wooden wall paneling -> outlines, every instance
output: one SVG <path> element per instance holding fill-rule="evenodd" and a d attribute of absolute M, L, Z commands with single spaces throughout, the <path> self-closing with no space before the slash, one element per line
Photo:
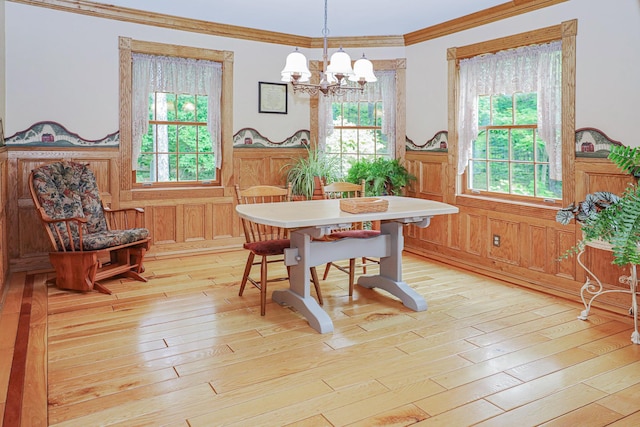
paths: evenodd
<path fill-rule="evenodd" d="M 151 222 L 149 229 L 153 240 L 153 244 L 158 245 L 176 243 L 179 241 L 177 229 L 178 206 L 154 206 L 149 209 Z"/>
<path fill-rule="evenodd" d="M 527 227 L 528 231 L 528 245 L 526 241 L 521 246 L 522 249 L 526 258 L 525 264 L 529 269 L 545 273 L 550 271 L 549 265 L 551 256 L 555 251 L 549 251 L 548 228 L 543 226 L 532 225 Z"/>
<path fill-rule="evenodd" d="M 211 206 L 213 207 L 213 239 L 227 238 L 241 234 L 239 230 L 239 220 L 237 220 L 237 215 L 235 211 L 234 203 L 215 203 Z"/>
<path fill-rule="evenodd" d="M 267 181 L 274 185 L 283 186 L 287 184 L 286 173 L 287 175 L 287 165 L 292 162 L 292 157 L 288 156 L 277 156 L 273 157 L 269 156 L 269 176 Z M 301 155 L 304 153 L 299 153 L 297 154 Z"/>
<path fill-rule="evenodd" d="M 489 238 L 484 241 L 487 248 L 487 258 L 500 261 L 516 265 L 521 265 L 521 252 L 519 243 L 522 239 L 521 227 L 519 222 L 501 219 L 494 217 L 489 217 L 487 224 L 487 237 Z M 500 240 L 500 245 L 496 247 L 493 243 L 494 236 L 499 236 Z"/>
<path fill-rule="evenodd" d="M 573 280 L 576 280 L 576 268 L 577 264 L 574 257 L 563 257 L 576 243 L 575 232 L 571 229 L 567 229 L 567 231 L 563 230 L 559 230 L 554 233 L 554 238 L 556 249 L 554 258 L 555 262 L 553 265 L 555 267 L 554 272 L 557 276 Z"/>
<path fill-rule="evenodd" d="M 410 174 L 414 175 L 416 177 L 417 181 L 411 184 L 409 187 L 405 189 L 406 194 L 412 197 L 416 197 L 416 192 L 420 192 L 420 187 L 422 180 L 421 162 L 418 159 L 410 157 L 408 154 L 405 158 L 404 164 Z"/>
<path fill-rule="evenodd" d="M 207 236 L 206 223 L 206 206 L 203 202 L 202 204 L 184 204 L 183 225 L 183 233 L 185 242 L 205 240 Z"/>
<path fill-rule="evenodd" d="M 420 174 L 421 173 L 419 182 L 420 186 L 420 193 L 424 195 L 433 196 L 431 198 L 435 200 L 442 201 L 445 189 L 444 185 L 446 177 L 446 164 L 442 162 L 425 161 L 427 162 L 421 162 Z"/>
<path fill-rule="evenodd" d="M 448 247 L 452 249 L 457 251 L 461 250 L 462 246 L 462 218 L 460 214 L 454 215 L 448 215 Z"/>
<path fill-rule="evenodd" d="M 263 184 L 267 184 L 265 163 L 263 159 L 257 158 L 242 158 L 236 157 L 233 162 L 237 165 L 235 169 L 236 178 L 236 182 L 242 189 L 249 187 Z"/>
<path fill-rule="evenodd" d="M 471 213 L 465 213 L 463 214 L 465 221 L 465 228 L 464 233 L 466 237 L 464 248 L 466 252 L 479 256 L 484 256 L 486 246 L 484 243 L 488 240 L 485 230 L 486 219 L 483 215 Z"/>
<path fill-rule="evenodd" d="M 234 165 L 235 181 L 242 189 L 255 185 L 271 185 L 284 186 L 286 183 L 286 170 L 285 166 L 301 155 L 306 155 L 305 150 L 300 148 L 296 149 L 281 148 L 267 149 L 260 149 L 243 148 L 234 150 Z"/>
<path fill-rule="evenodd" d="M 18 225 L 20 238 L 19 243 L 19 257 L 24 258 L 32 256 L 46 256 L 51 251 L 52 247 L 37 213 L 33 205 L 23 206 L 19 209 L 20 220 Z"/>

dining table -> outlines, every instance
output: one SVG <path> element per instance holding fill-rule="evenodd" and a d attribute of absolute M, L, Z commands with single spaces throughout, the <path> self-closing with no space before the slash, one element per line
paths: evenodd
<path fill-rule="evenodd" d="M 351 213 L 342 209 L 340 199 L 331 199 L 236 205 L 239 217 L 261 224 L 289 229 L 291 246 L 285 250 L 284 262 L 289 268 L 289 288 L 273 290 L 272 301 L 292 307 L 305 317 L 312 328 L 321 333 L 333 332 L 333 323 L 330 317 L 310 294 L 310 267 L 326 264 L 331 261 L 363 257 L 380 258 L 379 274 L 361 275 L 356 282 L 360 287 L 381 289 L 398 298 L 403 305 L 415 311 L 427 311 L 427 300 L 402 280 L 402 254 L 404 247 L 403 227 L 409 224 L 422 228 L 429 226 L 432 216 L 458 213 L 458 207 L 442 202 L 405 196 L 380 196 L 387 206 L 385 210 Z M 321 239 L 336 229 L 343 229 L 354 223 L 380 221 L 380 235 L 367 238 Z"/>

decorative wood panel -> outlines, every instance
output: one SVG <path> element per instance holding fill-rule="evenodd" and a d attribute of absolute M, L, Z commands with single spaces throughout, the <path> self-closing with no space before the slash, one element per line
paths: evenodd
<path fill-rule="evenodd" d="M 155 244 L 175 243 L 178 241 L 176 221 L 178 213 L 177 212 L 178 208 L 175 206 L 155 206 L 149 210 L 147 214 L 150 212 L 151 222 L 150 232 Z"/>
<path fill-rule="evenodd" d="M 425 195 L 438 196 L 433 199 L 441 200 L 445 189 L 444 186 L 444 181 L 446 177 L 446 164 L 442 162 L 421 162 L 420 175 L 420 193 Z"/>
<path fill-rule="evenodd" d="M 464 214 L 465 221 L 466 241 L 465 247 L 467 252 L 480 256 L 483 254 L 485 245 L 483 244 L 487 239 L 486 233 L 482 231 L 486 229 L 483 225 L 485 222 L 484 218 L 480 215 Z"/>
<path fill-rule="evenodd" d="M 214 239 L 219 238 L 235 236 L 238 236 L 238 218 L 235 212 L 234 205 L 232 204 L 213 204 L 213 223 Z"/>
<path fill-rule="evenodd" d="M 559 276 L 574 280 L 576 279 L 576 262 L 572 257 L 568 257 L 561 259 L 558 258 L 567 253 L 576 243 L 575 233 L 569 230 L 567 231 L 558 231 L 555 235 L 555 240 L 557 249 L 554 253 L 558 253 L 558 257 L 554 258 L 555 261 L 556 273 Z"/>
<path fill-rule="evenodd" d="M 420 236 L 423 241 L 442 246 L 447 244 L 448 226 L 448 221 L 447 216 L 436 216 L 431 219 L 429 227 L 421 229 Z"/>
<path fill-rule="evenodd" d="M 255 185 L 271 185 L 284 186 L 286 183 L 286 170 L 285 165 L 292 162 L 292 160 L 302 155 L 306 155 L 305 149 L 285 149 L 281 148 L 273 149 L 256 149 L 242 148 L 234 150 L 234 165 L 235 183 L 242 188 L 246 188 Z"/>
<path fill-rule="evenodd" d="M 257 185 L 264 185 L 271 180 L 267 178 L 269 170 L 264 167 L 264 160 L 259 158 L 247 158 L 243 159 L 237 159 L 238 168 L 235 168 L 237 175 L 236 183 L 242 188 L 245 188 Z"/>
<path fill-rule="evenodd" d="M 51 246 L 43 226 L 34 207 L 26 207 L 20 209 L 20 215 L 19 230 L 21 238 L 19 243 L 20 250 L 19 252 L 21 257 L 26 257 L 36 255 L 46 256 L 51 250 Z"/>
<path fill-rule="evenodd" d="M 520 265 L 520 258 L 521 252 L 518 243 L 521 239 L 520 226 L 519 222 L 501 220 L 489 218 L 488 223 L 488 238 L 486 244 L 488 248 L 488 257 L 492 259 L 500 260 L 504 262 Z M 500 246 L 495 246 L 493 243 L 494 236 L 498 236 L 500 240 Z"/>
<path fill-rule="evenodd" d="M 183 218 L 184 216 L 183 227 L 184 241 L 186 242 L 200 240 L 205 240 L 207 235 L 205 226 L 206 216 L 206 204 L 185 204 Z"/>
<path fill-rule="evenodd" d="M 525 245 L 525 255 L 528 268 L 541 272 L 549 271 L 549 258 L 547 255 L 549 246 L 547 239 L 547 228 L 539 226 L 531 226 L 529 228 L 528 239 L 531 244 Z"/>

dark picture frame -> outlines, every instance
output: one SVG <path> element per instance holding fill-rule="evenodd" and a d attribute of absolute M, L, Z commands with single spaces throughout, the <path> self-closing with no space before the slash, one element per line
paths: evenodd
<path fill-rule="evenodd" d="M 3 125 L 3 120 L 0 116 L 0 147 L 5 146 L 4 132 Z"/>
<path fill-rule="evenodd" d="M 288 94 L 288 84 L 263 82 L 259 82 L 259 113 L 264 113 L 287 114 Z"/>

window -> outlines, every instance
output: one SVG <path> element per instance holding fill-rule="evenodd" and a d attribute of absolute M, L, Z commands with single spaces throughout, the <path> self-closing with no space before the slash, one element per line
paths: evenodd
<path fill-rule="evenodd" d="M 451 146 L 457 157 L 457 163 L 451 171 L 451 178 L 459 195 L 477 193 L 505 201 L 514 201 L 555 203 L 559 198 L 566 204 L 575 197 L 574 169 L 575 89 L 575 49 L 577 21 L 573 20 L 554 26 L 502 38 L 449 49 L 447 53 L 450 73 L 449 104 Z"/>
<path fill-rule="evenodd" d="M 171 182 L 216 181 L 215 154 L 211 136 L 207 128 L 208 96 L 204 96 L 157 92 L 149 95 L 149 132 L 143 137 L 136 175 L 136 182 Z"/>
<path fill-rule="evenodd" d="M 562 183 L 550 178 L 549 156 L 545 148 L 545 142 L 539 138 L 538 127 L 537 94 L 533 92 L 525 93 L 520 92 L 508 95 L 480 95 L 478 101 L 478 136 L 473 142 L 467 177 L 467 186 L 472 192 L 485 191 L 515 195 L 556 199 L 561 198 Z"/>
<path fill-rule="evenodd" d="M 365 158 L 374 159 L 380 157 L 391 157 L 387 136 L 382 131 L 383 105 L 381 101 L 375 102 L 332 102 L 333 132 L 327 136 L 325 150 L 327 154 L 340 158 L 341 175 L 345 175 L 351 161 L 355 161 Z"/>
<path fill-rule="evenodd" d="M 233 69 L 233 52 L 141 41 L 119 37 L 120 63 L 120 153 L 123 170 L 121 189 L 151 191 L 155 188 L 206 187 L 230 185 L 232 177 L 232 162 L 223 162 L 224 157 L 231 158 L 233 72 L 224 72 Z"/>
<path fill-rule="evenodd" d="M 363 93 L 352 92 L 342 96 L 330 97 L 320 96 L 317 103 L 311 103 L 310 113 L 312 126 L 311 130 L 312 138 L 317 134 L 318 146 L 328 154 L 338 156 L 340 160 L 341 172 L 346 175 L 351 160 L 383 157 L 403 159 L 404 155 L 404 144 L 406 131 L 405 114 L 405 86 L 406 63 L 405 59 L 373 60 L 377 82 L 366 84 Z M 318 61 L 310 61 L 309 65 L 312 72 L 318 71 L 322 64 Z"/>

